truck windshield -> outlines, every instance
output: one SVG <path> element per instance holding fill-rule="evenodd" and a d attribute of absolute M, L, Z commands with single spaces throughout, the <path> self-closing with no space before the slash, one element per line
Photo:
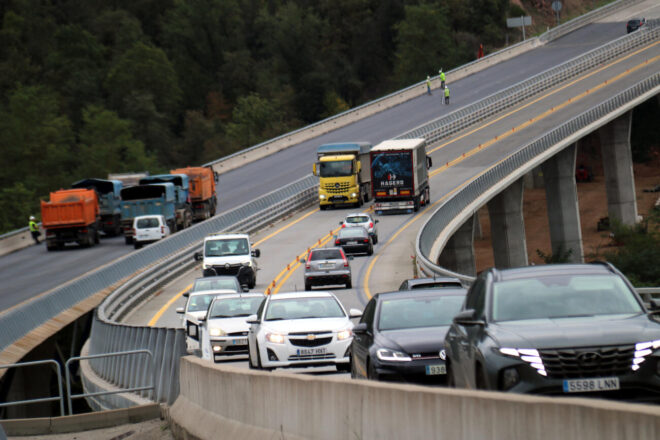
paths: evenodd
<path fill-rule="evenodd" d="M 342 161 L 324 162 L 320 162 L 320 172 L 319 170 L 320 177 L 334 177 L 351 176 L 353 172 L 352 160 L 344 160 Z"/>
<path fill-rule="evenodd" d="M 229 239 L 207 240 L 205 246 L 205 256 L 208 257 L 234 256 L 235 255 L 247 255 L 249 252 L 248 240 L 244 238 L 237 238 L 235 239 Z"/>

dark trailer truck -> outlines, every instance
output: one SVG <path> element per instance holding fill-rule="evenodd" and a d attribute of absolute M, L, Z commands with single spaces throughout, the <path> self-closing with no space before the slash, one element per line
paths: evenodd
<path fill-rule="evenodd" d="M 428 170 L 431 166 L 431 159 L 426 154 L 426 139 L 401 139 L 384 141 L 373 148 L 370 154 L 372 195 L 374 199 L 374 211 L 379 214 L 404 211 L 409 212 L 418 211 L 419 207 L 428 204 L 430 200 L 430 192 L 428 178 Z"/>
<path fill-rule="evenodd" d="M 121 198 L 122 182 L 118 180 L 109 180 L 94 178 L 90 178 L 81 180 L 72 184 L 72 188 L 76 188 L 93 189 L 97 192 L 101 219 L 100 230 L 109 236 L 114 236 L 118 235 L 122 232 L 121 221 Z"/>

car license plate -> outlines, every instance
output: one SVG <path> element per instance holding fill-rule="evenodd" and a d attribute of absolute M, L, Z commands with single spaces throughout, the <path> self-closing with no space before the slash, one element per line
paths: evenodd
<path fill-rule="evenodd" d="M 356 241 L 347 241 L 346 244 L 349 245 L 355 245 L 359 243 Z"/>
<path fill-rule="evenodd" d="M 446 365 L 442 364 L 438 365 L 427 365 L 426 368 L 426 375 L 442 375 L 446 374 Z"/>
<path fill-rule="evenodd" d="M 581 379 L 563 380 L 563 391 L 566 393 L 591 392 L 605 391 L 616 390 L 620 389 L 619 378 L 617 377 L 607 377 L 603 378 Z"/>
<path fill-rule="evenodd" d="M 323 269 L 331 269 L 335 267 L 334 263 L 322 263 L 321 265 L 320 263 L 320 268 Z"/>
<path fill-rule="evenodd" d="M 297 355 L 301 356 L 325 354 L 328 348 L 324 347 L 320 347 L 318 348 L 297 349 Z"/>
<path fill-rule="evenodd" d="M 247 338 L 240 338 L 236 339 L 233 339 L 232 341 L 232 345 L 247 345 Z"/>

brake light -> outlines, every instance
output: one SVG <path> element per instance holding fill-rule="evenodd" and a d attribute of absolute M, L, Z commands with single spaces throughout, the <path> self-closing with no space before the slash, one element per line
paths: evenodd
<path fill-rule="evenodd" d="M 335 241 L 335 245 L 340 245 L 340 240 L 338 239 L 336 240 Z"/>
<path fill-rule="evenodd" d="M 341 228 L 345 228 L 346 224 L 345 226 L 345 223 L 342 223 Z"/>
<path fill-rule="evenodd" d="M 343 259 L 344 263 L 344 267 L 348 267 L 348 260 L 347 260 L 345 255 L 342 249 L 340 249 L 341 255 Z"/>
<path fill-rule="evenodd" d="M 373 222 L 370 222 L 369 224 L 369 228 L 373 228 Z"/>
<path fill-rule="evenodd" d="M 164 226 L 161 226 L 161 234 L 164 234 L 165 232 Z"/>
<path fill-rule="evenodd" d="M 306 269 L 310 269 L 310 267 L 311 253 L 312 255 L 311 251 L 308 255 L 308 257 L 306 261 L 306 266 L 305 264 Z"/>
<path fill-rule="evenodd" d="M 369 241 L 368 237 L 367 239 L 364 239 L 364 243 L 368 243 Z"/>

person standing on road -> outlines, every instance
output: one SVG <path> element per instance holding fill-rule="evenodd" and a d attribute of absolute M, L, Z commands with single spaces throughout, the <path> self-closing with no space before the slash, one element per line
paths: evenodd
<path fill-rule="evenodd" d="M 34 239 L 36 244 L 39 244 L 40 242 L 38 238 L 41 234 L 41 233 L 37 224 L 34 216 L 30 216 L 29 219 L 29 229 L 33 238 Z"/>
<path fill-rule="evenodd" d="M 427 93 L 428 95 L 432 95 L 431 88 L 431 83 L 430 76 L 427 75 L 426 83 L 427 87 Z"/>
<path fill-rule="evenodd" d="M 441 82 L 441 89 L 444 89 L 445 87 L 445 74 L 442 69 L 439 70 L 439 74 Z"/>
<path fill-rule="evenodd" d="M 449 100 L 450 94 L 448 86 L 445 86 L 444 90 L 445 102 L 446 105 L 449 105 Z"/>

